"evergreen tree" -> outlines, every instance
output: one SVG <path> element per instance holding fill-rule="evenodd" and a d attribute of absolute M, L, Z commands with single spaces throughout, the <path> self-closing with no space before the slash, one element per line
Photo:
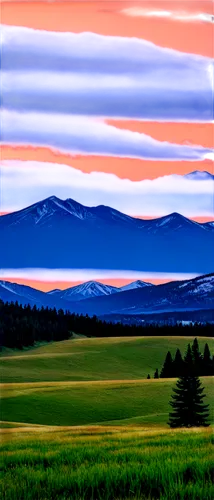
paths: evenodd
<path fill-rule="evenodd" d="M 172 357 L 170 351 L 168 351 L 166 357 L 162 370 L 160 376 L 162 378 L 168 378 L 173 377 L 173 362 Z"/>
<path fill-rule="evenodd" d="M 147 379 L 151 379 L 150 374 L 148 374 L 147 377 Z"/>
<path fill-rule="evenodd" d="M 193 342 L 192 348 L 193 364 L 194 362 L 195 373 L 199 375 L 200 373 L 201 375 L 202 362 L 202 358 L 201 354 L 199 350 L 199 346 L 197 338 L 195 338 Z"/>
<path fill-rule="evenodd" d="M 188 344 L 187 351 L 184 357 L 184 361 L 183 370 L 184 374 L 188 374 L 190 375 L 194 373 L 194 368 L 193 357 L 192 350 L 190 344 Z"/>
<path fill-rule="evenodd" d="M 204 348 L 204 352 L 202 360 L 202 374 L 206 376 L 214 374 L 214 367 L 213 358 L 211 355 L 209 347 L 207 343 L 206 343 Z"/>
<path fill-rule="evenodd" d="M 156 369 L 154 374 L 154 378 L 156 379 L 160 378 L 159 377 L 158 369 Z"/>
<path fill-rule="evenodd" d="M 211 361 L 210 365 L 210 369 L 211 371 L 210 373 L 213 377 L 214 375 L 214 357 L 213 355 Z"/>
<path fill-rule="evenodd" d="M 209 406 L 208 404 L 204 405 L 203 400 L 205 396 L 203 393 L 204 389 L 201 385 L 200 379 L 195 375 L 186 375 L 186 374 L 178 378 L 176 386 L 173 390 L 172 400 L 170 404 L 173 409 L 173 412 L 169 414 L 169 420 L 168 425 L 173 428 L 179 427 L 208 426 L 209 424 L 207 420 L 209 416 L 208 408 Z"/>
<path fill-rule="evenodd" d="M 178 350 L 177 348 L 175 356 L 173 363 L 173 375 L 174 377 L 178 377 L 182 375 L 183 371 L 183 361 L 182 356 L 179 348 Z"/>

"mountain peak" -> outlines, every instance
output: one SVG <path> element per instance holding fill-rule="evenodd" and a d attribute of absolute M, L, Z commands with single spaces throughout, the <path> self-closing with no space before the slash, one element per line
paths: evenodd
<path fill-rule="evenodd" d="M 187 179 L 190 180 L 202 181 L 205 180 L 212 180 L 214 179 L 214 175 L 211 173 L 207 171 L 202 171 L 196 170 L 194 171 L 189 173 L 183 176 Z"/>
<path fill-rule="evenodd" d="M 118 290 L 122 291 L 126 291 L 135 289 L 140 288 L 150 287 L 154 285 L 152 283 L 148 283 L 140 280 L 136 280 L 136 281 L 130 283 L 119 288 L 121 289 Z"/>
<path fill-rule="evenodd" d="M 146 230 L 151 233 L 163 232 L 163 233 L 170 231 L 184 230 L 191 229 L 196 229 L 196 227 L 203 229 L 201 224 L 198 223 L 189 219 L 177 212 L 174 212 L 167 215 L 157 218 L 149 220 L 144 220 L 142 226 Z"/>
<path fill-rule="evenodd" d="M 191 223 L 191 221 L 182 215 L 176 212 L 174 212 L 170 214 L 159 218 L 160 219 L 156 219 L 156 225 L 160 227 L 164 226 L 166 227 L 170 227 L 178 225 L 176 224 L 182 225 L 186 222 Z"/>
<path fill-rule="evenodd" d="M 49 294 L 55 295 L 61 298 L 72 301 L 78 301 L 86 298 L 90 298 L 99 296 L 104 295 L 110 295 L 111 293 L 115 293 L 119 291 L 119 289 L 115 287 L 111 286 L 95 281 L 88 281 L 86 282 L 69 288 L 64 290 L 52 290 Z"/>
<path fill-rule="evenodd" d="M 43 201 L 49 202 L 47 201 L 60 202 L 61 200 L 59 198 L 54 195 L 51 196 L 46 199 L 42 201 L 45 202 Z"/>

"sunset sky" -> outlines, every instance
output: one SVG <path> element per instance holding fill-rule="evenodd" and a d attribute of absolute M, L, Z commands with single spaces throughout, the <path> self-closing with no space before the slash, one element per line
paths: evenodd
<path fill-rule="evenodd" d="M 0 3 L 2 39 L 2 110 L 1 187 L 0 214 L 22 209 L 42 199 L 55 195 L 62 199 L 71 198 L 88 206 L 104 204 L 136 217 L 155 218 L 175 211 L 198 222 L 214 220 L 213 205 L 214 179 L 189 178 L 185 175 L 196 170 L 213 174 L 214 144 L 213 121 L 213 2 L 204 0 L 94 1 L 4 1 Z M 29 271 L 15 278 L 4 270 L 1 278 L 28 284 L 44 290 L 68 287 L 83 281 L 82 277 L 74 281 L 62 279 L 53 272 L 51 278 L 37 279 Z M 104 282 L 118 286 L 133 280 L 120 274 L 100 279 Z M 172 278 L 152 275 L 140 278 L 156 283 L 166 281 Z M 100 280 L 95 270 L 94 279 Z"/>

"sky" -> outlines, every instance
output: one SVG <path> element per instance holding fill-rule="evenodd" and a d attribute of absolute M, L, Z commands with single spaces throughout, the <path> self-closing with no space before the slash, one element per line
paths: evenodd
<path fill-rule="evenodd" d="M 199 222 L 214 220 L 213 205 L 214 182 L 212 176 L 202 180 L 199 175 L 189 179 L 187 173 L 205 171 L 213 174 L 214 145 L 213 118 L 213 2 L 204 0 L 94 1 L 18 1 L 2 0 L 1 4 L 2 108 L 1 120 L 2 128 L 0 214 L 22 209 L 53 194 L 63 199 L 70 197 L 87 206 L 105 204 L 135 217 L 148 218 L 159 217 L 175 211 Z M 81 279 L 59 280 L 55 272 L 50 276 L 36 280 L 34 275 L 24 273 L 13 281 L 30 284 L 44 290 L 67 287 L 85 280 Z M 101 277 L 101 281 L 119 286 L 131 280 L 118 272 L 118 276 Z M 157 283 L 169 280 L 167 276 L 144 275 L 145 280 Z M 93 279 L 100 279 L 95 269 Z M 4 277 L 13 280 L 13 274 Z"/>

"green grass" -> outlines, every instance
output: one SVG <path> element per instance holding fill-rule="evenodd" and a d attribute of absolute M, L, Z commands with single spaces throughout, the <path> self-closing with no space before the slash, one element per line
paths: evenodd
<path fill-rule="evenodd" d="M 211 500 L 214 496 L 212 446 L 214 442 L 213 429 L 170 430 L 167 425 L 170 397 L 176 381 L 172 379 L 146 380 L 147 373 L 153 375 L 155 368 L 161 368 L 168 349 L 174 354 L 178 346 L 183 353 L 193 338 L 151 338 L 80 339 L 42 345 L 21 352 L 5 350 L 1 355 L 0 361 L 1 381 L 0 387 L 1 405 L 0 409 L 1 447 L 0 480 L 0 497 L 5 500 L 174 500 Z M 214 422 L 213 377 L 204 377 L 202 380 L 210 407 L 210 420 Z M 214 344 L 212 339 L 198 339 L 201 350 L 207 340 L 212 352 Z"/>
<path fill-rule="evenodd" d="M 106 380 L 139 379 L 145 378 L 149 372 L 152 377 L 156 368 L 161 369 L 168 349 L 174 354 L 178 346 L 183 354 L 186 350 L 188 342 L 192 343 L 193 337 L 186 338 L 182 337 L 172 337 L 132 338 L 128 338 L 86 339 L 69 340 L 61 342 L 48 344 L 35 348 L 19 352 L 15 351 L 9 355 L 7 351 L 3 353 L 0 359 L 1 382 L 25 382 L 81 380 Z M 205 342 L 208 341 L 211 351 L 214 351 L 214 339 L 206 339 L 200 338 L 198 343 L 202 352 Z"/>
<path fill-rule="evenodd" d="M 168 404 L 175 380 L 169 379 L 130 381 L 76 382 L 21 384 L 9 384 L 1 387 L 1 396 L 2 400 L 1 411 L 1 421 L 12 421 L 50 425 L 80 425 L 93 424 L 114 421 L 121 421 L 136 418 L 142 419 L 142 423 L 150 425 L 166 424 L 169 410 Z M 206 388 L 207 400 L 211 406 L 211 414 L 213 418 L 213 377 L 206 377 L 202 380 Z"/>
<path fill-rule="evenodd" d="M 41 430 L 29 429 L 16 429 L 15 433 L 8 429 L 4 430 L 2 441 L 2 450 L 3 464 L 1 468 L 1 498 L 5 500 L 63 500 L 67 499 L 78 500 L 129 500 L 133 499 L 192 500 L 211 500 L 214 496 L 213 473 L 213 452 L 212 448 L 213 434 L 209 429 L 203 430 L 184 431 L 160 430 L 156 432 L 132 427 L 116 428 L 101 427 L 93 428 L 66 429 L 61 430 L 41 428 Z"/>

